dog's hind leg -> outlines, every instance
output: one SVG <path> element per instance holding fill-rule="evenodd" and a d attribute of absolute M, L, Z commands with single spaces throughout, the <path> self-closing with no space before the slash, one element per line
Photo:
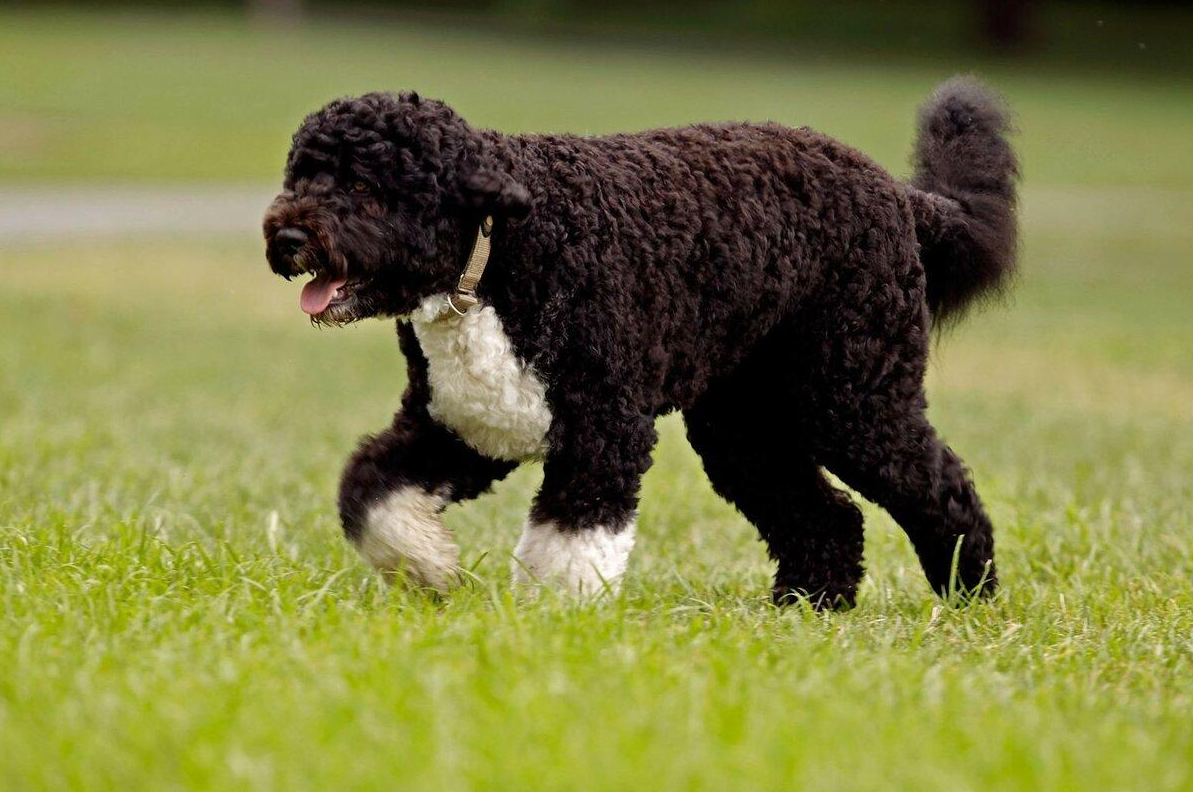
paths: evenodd
<path fill-rule="evenodd" d="M 939 438 L 919 406 L 897 407 L 887 398 L 874 398 L 858 408 L 852 419 L 837 424 L 822 446 L 825 465 L 847 484 L 888 511 L 910 537 L 931 587 L 943 596 L 952 590 L 963 596 L 991 594 L 997 585 L 992 528 L 963 462 Z"/>
<path fill-rule="evenodd" d="M 831 485 L 806 450 L 800 432 L 776 402 L 765 381 L 751 381 L 744 372 L 712 388 L 684 413 L 689 440 L 700 456 L 715 491 L 732 504 L 757 528 L 777 566 L 772 597 L 780 605 L 805 596 L 815 608 L 852 607 L 863 571 L 863 515 L 848 495 Z"/>
<path fill-rule="evenodd" d="M 815 350 L 803 361 L 810 409 L 817 419 L 809 424 L 814 457 L 847 485 L 888 511 L 910 538 L 932 589 L 945 595 L 952 588 L 963 595 L 991 593 L 996 586 L 992 527 L 963 463 L 940 439 L 928 420 L 923 382 L 927 364 L 929 319 L 923 300 L 923 280 L 910 239 L 891 251 L 892 263 L 884 269 L 871 260 L 866 267 L 860 261 L 873 251 L 858 251 L 859 262 L 835 268 L 840 299 L 825 307 L 819 322 L 813 326 L 818 342 L 805 348 Z M 874 283 L 874 272 L 884 273 L 900 288 L 880 287 Z"/>

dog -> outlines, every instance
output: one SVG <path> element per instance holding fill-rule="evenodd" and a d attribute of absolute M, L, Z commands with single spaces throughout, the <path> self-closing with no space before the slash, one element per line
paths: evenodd
<path fill-rule="evenodd" d="M 970 78 L 956 78 L 940 86 L 921 109 L 911 180 L 901 182 L 860 152 L 811 130 L 766 123 L 705 124 L 608 136 L 512 135 L 472 127 L 448 105 L 411 93 L 375 93 L 334 101 L 304 119 L 287 158 L 283 188 L 263 220 L 268 264 L 287 279 L 309 273 L 300 305 L 316 324 L 341 325 L 371 317 L 395 317 L 409 382 L 391 426 L 363 440 L 343 471 L 338 504 L 345 534 L 373 568 L 443 591 L 459 582 L 459 548 L 440 517 L 447 504 L 478 497 L 525 460 L 542 460 L 544 477 L 514 554 L 513 580 L 589 596 L 618 589 L 633 544 L 640 480 L 650 465 L 657 417 L 678 410 L 713 487 L 755 525 L 777 567 L 771 596 L 778 604 L 802 597 L 819 608 L 852 606 L 863 571 L 863 517 L 855 502 L 826 478 L 825 470 L 890 513 L 911 539 L 931 588 L 942 594 L 987 595 L 997 588 L 992 528 L 962 460 L 940 440 L 927 418 L 923 382 L 933 330 L 954 322 L 975 302 L 1001 292 L 1016 271 L 1018 163 L 1009 141 L 1009 116 L 998 96 Z"/>

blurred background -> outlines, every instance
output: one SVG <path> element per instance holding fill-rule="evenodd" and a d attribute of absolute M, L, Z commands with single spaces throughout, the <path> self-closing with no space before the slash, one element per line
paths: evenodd
<path fill-rule="evenodd" d="M 895 167 L 903 163 L 910 128 L 909 109 L 939 80 L 954 72 L 979 71 L 1011 95 L 1022 117 L 1028 178 L 1033 182 L 1188 184 L 1193 157 L 1162 161 L 1163 148 L 1188 134 L 1188 96 L 1178 93 L 1193 77 L 1193 4 L 1178 2 L 1064 2 L 1060 0 L 753 0 L 749 2 L 532 0 L 342 3 L 307 0 L 253 0 L 248 3 L 168 1 L 155 3 L 6 4 L 0 16 L 0 178 L 12 182 L 209 180 L 267 181 L 277 178 L 290 133 L 304 114 L 337 95 L 386 88 L 410 88 L 451 101 L 475 123 L 508 130 L 596 132 L 705 120 L 770 118 L 839 135 Z"/>
<path fill-rule="evenodd" d="M 0 15 L 0 413 L 5 414 L 0 521 L 38 523 L 58 499 L 69 503 L 102 481 L 115 509 L 161 482 L 148 471 L 172 471 L 183 482 L 204 470 L 249 500 L 231 500 L 218 487 L 199 508 L 191 490 L 179 490 L 178 510 L 225 522 L 277 503 L 241 482 L 276 469 L 276 487 L 307 486 L 310 496 L 287 501 L 311 521 L 311 536 L 338 548 L 329 503 L 340 459 L 359 434 L 386 422 L 403 384 L 388 324 L 367 322 L 348 333 L 310 333 L 297 306 L 297 285 L 281 283 L 266 270 L 259 228 L 263 209 L 278 188 L 291 134 L 304 116 L 333 98 L 378 89 L 411 89 L 449 102 L 473 124 L 509 132 L 550 131 L 590 134 L 719 120 L 769 120 L 815 128 L 862 149 L 898 175 L 906 174 L 917 106 L 939 81 L 972 72 L 1006 95 L 1015 114 L 1024 175 L 1022 276 L 1007 306 L 977 315 L 936 350 L 930 384 L 936 418 L 978 472 L 1014 492 L 1043 480 L 1063 489 L 1140 451 L 1183 458 L 1193 454 L 1193 326 L 1187 320 L 1193 285 L 1193 4 L 1173 2 L 1066 2 L 1062 0 L 706 1 L 459 0 L 362 4 L 287 0 L 178 2 L 3 5 Z M 277 391 L 325 418 L 302 433 L 276 403 Z M 680 426 L 666 425 L 663 437 L 691 467 Z M 1158 488 L 1165 472 L 1191 467 L 1170 461 L 1145 465 Z M 297 482 L 279 459 L 306 472 Z"/>
<path fill-rule="evenodd" d="M 574 787 L 579 766 L 589 788 L 632 789 L 649 773 L 661 789 L 1188 789 L 1193 772 L 1189 725 L 1193 622 L 1193 322 L 1193 6 L 1187 3 L 1036 0 L 637 1 L 527 0 L 344 3 L 286 1 L 0 4 L 0 777 L 12 788 L 386 789 L 413 776 L 426 789 Z M 341 538 L 333 504 L 339 467 L 358 437 L 388 422 L 404 383 L 391 323 L 371 322 L 340 332 L 314 332 L 298 308 L 298 289 L 267 272 L 259 226 L 300 119 L 336 96 L 405 88 L 448 101 L 477 127 L 591 134 L 715 120 L 768 120 L 813 127 L 862 149 L 897 175 L 906 175 L 916 108 L 938 82 L 970 71 L 1006 95 L 1016 115 L 1023 166 L 1022 276 L 1009 300 L 973 316 L 934 346 L 929 387 L 934 422 L 971 467 L 996 525 L 1005 597 L 987 609 L 943 610 L 928 594 L 907 540 L 882 512 L 867 506 L 867 574 L 857 612 L 820 619 L 766 606 L 770 565 L 750 526 L 712 493 L 674 415 L 662 420 L 654 468 L 648 473 L 625 603 L 583 621 L 503 600 L 509 557 L 540 472 L 528 465 L 486 498 L 448 513 L 479 586 L 440 606 L 377 586 Z"/>

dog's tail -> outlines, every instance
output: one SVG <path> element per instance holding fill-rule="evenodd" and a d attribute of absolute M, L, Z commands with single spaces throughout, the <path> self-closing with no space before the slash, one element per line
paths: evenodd
<path fill-rule="evenodd" d="M 958 319 L 974 301 L 1001 292 L 1015 273 L 1017 248 L 1016 187 L 1019 171 L 1016 156 L 1007 138 L 1011 122 L 1001 99 L 975 80 L 959 76 L 941 85 L 919 111 L 918 139 L 913 157 L 914 173 L 909 189 L 923 265 L 927 275 L 927 298 L 932 315 L 938 324 Z"/>

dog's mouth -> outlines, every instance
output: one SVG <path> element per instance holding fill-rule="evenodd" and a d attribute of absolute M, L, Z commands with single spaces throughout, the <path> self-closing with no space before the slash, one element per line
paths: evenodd
<path fill-rule="evenodd" d="M 356 285 L 343 278 L 324 273 L 316 273 L 313 279 L 305 284 L 302 290 L 300 300 L 300 307 L 308 315 L 316 317 L 323 313 L 330 307 L 337 303 L 344 303 L 351 297 Z"/>
<path fill-rule="evenodd" d="M 328 326 L 341 326 L 352 323 L 373 314 L 371 307 L 373 301 L 366 281 L 358 279 L 347 279 L 337 276 L 320 273 L 304 285 L 300 298 L 300 307 L 310 318 L 313 323 Z"/>
<path fill-rule="evenodd" d="M 299 307 L 313 324 L 331 327 L 345 326 L 367 318 L 384 315 L 387 298 L 383 273 L 374 272 L 377 265 L 359 262 L 337 250 L 319 231 L 303 227 L 299 229 L 306 236 L 296 241 L 302 246 L 294 250 L 295 240 L 281 238 L 287 227 L 277 230 L 266 227 L 267 259 L 273 272 L 288 280 L 306 278 L 299 297 Z"/>
<path fill-rule="evenodd" d="M 309 274 L 312 278 L 304 284 L 299 299 L 300 309 L 316 323 L 334 325 L 342 325 L 358 319 L 362 305 L 360 294 L 368 284 L 366 280 L 347 273 L 347 263 L 343 261 L 339 267 L 328 267 L 321 264 L 322 257 L 308 247 L 292 259 L 292 272 L 285 275 L 288 279 L 297 275 Z"/>

